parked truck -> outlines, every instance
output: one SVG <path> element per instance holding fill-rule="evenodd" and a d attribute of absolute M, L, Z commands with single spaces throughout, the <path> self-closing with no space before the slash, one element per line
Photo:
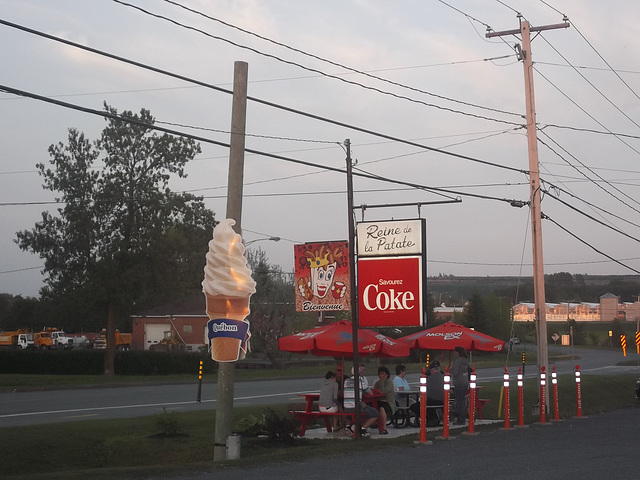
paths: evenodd
<path fill-rule="evenodd" d="M 117 329 L 115 333 L 116 346 L 116 350 L 130 350 L 131 346 L 131 333 L 122 333 Z M 98 335 L 93 344 L 93 348 L 98 349 L 106 349 L 107 346 L 106 329 L 102 329 L 102 330 Z"/>
<path fill-rule="evenodd" d="M 33 335 L 29 329 L 21 329 L 14 331 L 9 331 L 0 333 L 0 349 L 22 350 L 34 347 L 34 339 Z"/>
<path fill-rule="evenodd" d="M 72 339 L 66 336 L 65 332 L 56 328 L 44 328 L 43 331 L 34 333 L 33 338 L 35 347 L 43 350 L 50 349 L 67 349 L 72 348 L 73 344 Z"/>

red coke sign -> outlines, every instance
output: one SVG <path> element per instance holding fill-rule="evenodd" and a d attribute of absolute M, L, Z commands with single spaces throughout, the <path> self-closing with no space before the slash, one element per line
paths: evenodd
<path fill-rule="evenodd" d="M 422 289 L 422 256 L 408 256 L 406 257 L 392 257 L 360 258 L 358 262 L 359 320 L 359 325 L 363 327 L 394 327 L 423 326 Z"/>

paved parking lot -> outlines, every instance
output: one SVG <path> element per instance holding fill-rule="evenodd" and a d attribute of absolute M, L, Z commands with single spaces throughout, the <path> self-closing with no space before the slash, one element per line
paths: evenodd
<path fill-rule="evenodd" d="M 302 478 L 306 480 L 347 479 L 351 480 L 389 478 L 471 479 L 475 480 L 487 478 L 496 479 L 538 480 L 547 478 L 635 480 L 639 478 L 637 459 L 640 442 L 640 407 L 617 411 L 580 419 L 570 419 L 545 426 L 532 425 L 528 428 L 505 431 L 497 427 L 486 429 L 476 436 L 455 435 L 456 439 L 448 441 L 436 440 L 429 446 L 415 446 L 411 440 L 406 446 L 337 456 L 330 458 L 313 458 L 294 463 L 265 465 L 250 468 L 234 467 L 227 470 L 182 477 L 197 480 L 246 479 L 255 476 L 263 480 L 290 478 Z"/>

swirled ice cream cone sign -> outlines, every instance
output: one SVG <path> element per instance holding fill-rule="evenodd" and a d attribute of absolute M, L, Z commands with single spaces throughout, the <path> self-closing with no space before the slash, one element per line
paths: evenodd
<path fill-rule="evenodd" d="M 244 357 L 247 351 L 250 334 L 248 320 L 250 296 L 255 292 L 255 282 L 251 276 L 251 271 L 247 264 L 244 247 L 241 237 L 231 228 L 236 222 L 232 219 L 225 219 L 214 228 L 213 237 L 209 242 L 209 249 L 207 253 L 202 285 L 206 300 L 206 312 L 209 318 L 207 325 L 207 333 L 212 359 L 219 362 L 234 362 Z"/>

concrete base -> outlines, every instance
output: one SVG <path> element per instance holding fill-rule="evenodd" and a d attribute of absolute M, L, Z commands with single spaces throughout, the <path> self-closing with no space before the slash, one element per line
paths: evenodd
<path fill-rule="evenodd" d="M 428 446 L 433 445 L 433 442 L 431 441 L 422 442 L 418 441 L 415 441 L 413 442 L 415 446 Z"/>

